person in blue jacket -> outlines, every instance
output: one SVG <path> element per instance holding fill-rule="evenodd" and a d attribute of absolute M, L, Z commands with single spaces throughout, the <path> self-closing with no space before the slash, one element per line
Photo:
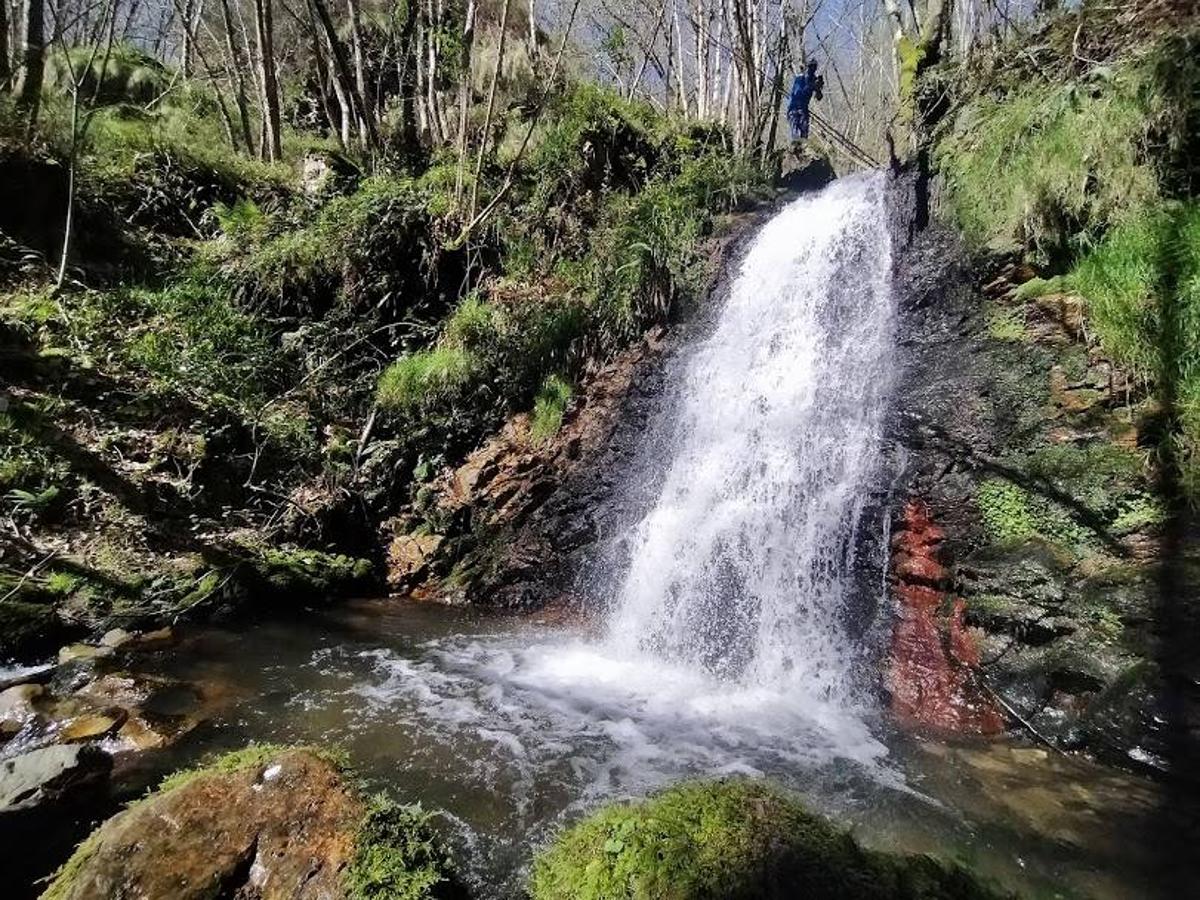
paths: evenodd
<path fill-rule="evenodd" d="M 792 141 L 808 138 L 810 121 L 809 104 L 814 97 L 818 100 L 822 99 L 823 77 L 817 74 L 817 62 L 809 61 L 806 73 L 798 75 L 794 78 L 790 93 L 787 114 L 791 130 Z"/>

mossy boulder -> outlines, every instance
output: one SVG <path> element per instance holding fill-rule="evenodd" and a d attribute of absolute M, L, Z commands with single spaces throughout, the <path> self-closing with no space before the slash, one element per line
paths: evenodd
<path fill-rule="evenodd" d="M 162 900 L 209 900 L 216 897 L 317 898 L 328 900 L 429 900 L 463 896 L 426 813 L 382 799 L 363 799 L 339 760 L 320 750 L 262 745 L 231 752 L 202 767 L 170 775 L 155 792 L 109 819 L 88 837 L 53 877 L 42 900 L 123 896 Z"/>
<path fill-rule="evenodd" d="M 990 898 L 998 896 L 962 870 L 923 856 L 904 857 L 864 849 L 849 835 L 770 785 L 748 780 L 689 783 L 671 788 L 645 801 L 608 806 L 566 831 L 535 860 L 529 888 L 533 900 L 595 900 L 602 898 L 654 898 L 658 900 L 684 900 L 750 898 L 846 898 L 894 900 L 901 898 Z"/>

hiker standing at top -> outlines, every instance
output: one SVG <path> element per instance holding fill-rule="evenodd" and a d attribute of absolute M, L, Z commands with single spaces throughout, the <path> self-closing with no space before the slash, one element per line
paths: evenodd
<path fill-rule="evenodd" d="M 794 78 L 790 93 L 787 114 L 791 129 L 791 140 L 805 139 L 808 137 L 810 120 L 809 105 L 812 97 L 821 100 L 824 81 L 823 76 L 817 75 L 817 62 L 809 61 L 806 73 L 798 75 Z"/>

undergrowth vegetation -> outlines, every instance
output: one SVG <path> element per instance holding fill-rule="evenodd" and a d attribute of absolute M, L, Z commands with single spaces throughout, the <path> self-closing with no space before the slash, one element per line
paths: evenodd
<path fill-rule="evenodd" d="M 1002 253 L 1018 250 L 1045 275 L 1025 285 L 1015 299 L 1024 302 L 1051 291 L 1070 290 L 1085 298 L 1087 336 L 1145 392 L 1155 396 L 1167 426 L 1157 447 L 1160 470 L 1172 483 L 1167 491 L 1200 501 L 1200 207 L 1195 199 L 1198 149 L 1196 123 L 1200 113 L 1200 32 L 1191 24 L 1169 33 L 1158 27 L 1138 36 L 1110 30 L 1109 8 L 1086 3 L 1079 13 L 1056 18 L 1033 36 L 1034 47 L 1006 45 L 990 59 L 959 75 L 957 114 L 938 140 L 935 155 L 944 183 L 947 206 L 973 245 Z M 1021 340 L 1024 330 L 1014 311 L 1004 310 L 989 317 L 990 332 L 999 340 Z M 1081 33 L 1099 34 L 1096 55 L 1083 57 L 1076 52 Z M 1074 47 L 1068 63 L 1047 48 Z"/>

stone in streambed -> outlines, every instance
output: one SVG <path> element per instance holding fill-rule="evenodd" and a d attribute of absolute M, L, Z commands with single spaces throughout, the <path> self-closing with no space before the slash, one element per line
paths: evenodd
<path fill-rule="evenodd" d="M 104 781 L 111 770 L 112 760 L 107 754 L 91 746 L 58 745 L 35 750 L 0 762 L 0 826 L 6 824 L 6 817 L 18 812 L 61 800 Z"/>
<path fill-rule="evenodd" d="M 125 896 L 156 900 L 199 900 L 219 896 L 255 897 L 261 900 L 355 900 L 388 897 L 433 900 L 463 896 L 421 810 L 362 798 L 338 763 L 311 749 L 254 746 L 223 756 L 204 768 L 171 775 L 155 793 L 109 819 L 88 837 L 53 877 L 43 900 Z"/>
<path fill-rule="evenodd" d="M 818 900 L 939 900 L 985 900 L 999 896 L 960 868 L 923 856 L 901 856 L 864 849 L 852 836 L 804 808 L 796 799 L 760 781 L 737 780 L 678 785 L 644 801 L 611 805 L 565 831 L 534 863 L 529 889 L 532 900 L 604 900 L 644 898 L 748 900 L 762 898 Z"/>
<path fill-rule="evenodd" d="M 0 692 L 0 737 L 8 737 L 18 732 L 31 720 L 37 716 L 36 701 L 45 694 L 45 687 L 35 683 L 15 685 Z"/>

